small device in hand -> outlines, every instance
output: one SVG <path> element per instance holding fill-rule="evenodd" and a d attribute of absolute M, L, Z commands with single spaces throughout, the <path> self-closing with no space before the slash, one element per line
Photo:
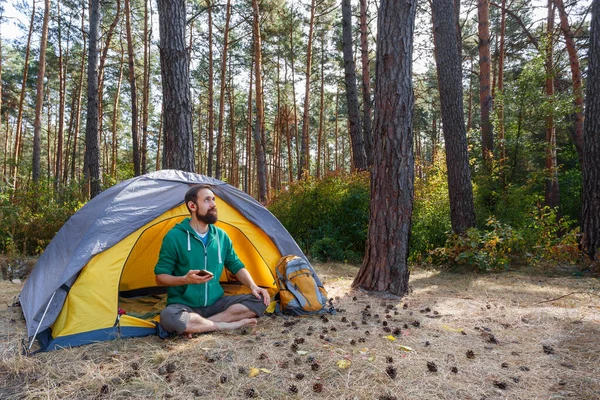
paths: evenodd
<path fill-rule="evenodd" d="M 198 272 L 197 275 L 202 276 L 208 276 L 212 277 L 215 275 L 211 272 L 203 269 Z"/>

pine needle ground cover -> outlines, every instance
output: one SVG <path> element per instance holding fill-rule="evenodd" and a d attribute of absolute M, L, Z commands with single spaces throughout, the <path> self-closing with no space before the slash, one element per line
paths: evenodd
<path fill-rule="evenodd" d="M 265 317 L 253 328 L 198 336 L 190 340 L 179 338 L 162 341 L 156 337 L 119 340 L 29 356 L 20 355 L 25 330 L 19 308 L 10 306 L 23 285 L 0 280 L 0 399 L 141 399 L 145 398 L 270 399 L 523 399 L 600 398 L 600 281 L 593 277 L 576 277 L 569 273 L 550 276 L 542 273 L 456 274 L 431 270 L 416 270 L 411 273 L 411 293 L 402 299 L 370 294 L 349 288 L 358 267 L 345 264 L 315 264 L 338 314 L 303 318 Z"/>

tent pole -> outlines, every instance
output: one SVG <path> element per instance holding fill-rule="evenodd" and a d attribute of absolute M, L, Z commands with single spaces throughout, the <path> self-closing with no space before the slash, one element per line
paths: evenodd
<path fill-rule="evenodd" d="M 33 344 L 38 333 L 40 327 L 44 319 L 50 305 L 55 295 L 56 291 L 54 291 L 46 307 L 41 319 L 31 340 L 29 346 L 28 351 L 30 350 Z"/>

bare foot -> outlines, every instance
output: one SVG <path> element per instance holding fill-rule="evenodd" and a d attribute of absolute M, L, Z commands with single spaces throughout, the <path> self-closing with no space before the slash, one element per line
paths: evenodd
<path fill-rule="evenodd" d="M 255 325 L 257 324 L 257 320 L 253 318 L 247 318 L 237 321 L 231 322 L 227 322 L 215 323 L 218 327 L 218 329 L 225 329 L 229 330 L 232 329 L 236 329 L 244 326 Z"/>

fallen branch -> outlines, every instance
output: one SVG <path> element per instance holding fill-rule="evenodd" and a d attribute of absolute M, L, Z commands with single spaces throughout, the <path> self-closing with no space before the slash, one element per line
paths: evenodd
<path fill-rule="evenodd" d="M 555 298 L 543 301 L 534 304 L 540 304 L 554 301 L 574 294 L 587 294 L 592 295 L 598 297 L 600 297 L 600 295 L 588 292 L 572 292 L 565 295 Z"/>

